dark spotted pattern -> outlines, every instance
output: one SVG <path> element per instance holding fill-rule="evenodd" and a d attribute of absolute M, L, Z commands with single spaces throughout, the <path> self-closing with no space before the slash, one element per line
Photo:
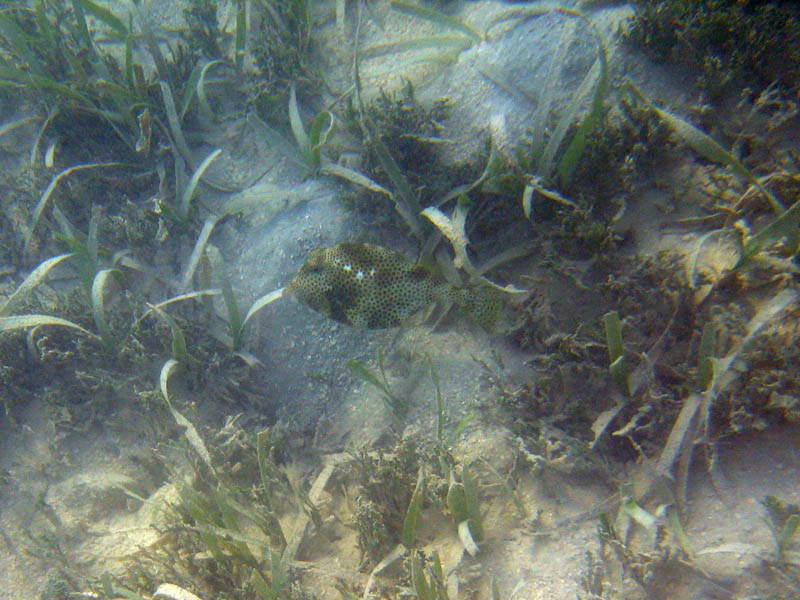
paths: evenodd
<path fill-rule="evenodd" d="M 287 291 L 312 308 L 333 319 L 356 327 L 373 328 L 395 327 L 406 323 L 412 315 L 435 302 L 451 301 L 462 307 L 480 324 L 491 326 L 499 306 L 497 295 L 486 289 L 456 289 L 424 266 L 413 263 L 401 254 L 379 246 L 356 243 L 344 243 L 330 248 L 312 251 L 297 276 L 287 287 Z"/>

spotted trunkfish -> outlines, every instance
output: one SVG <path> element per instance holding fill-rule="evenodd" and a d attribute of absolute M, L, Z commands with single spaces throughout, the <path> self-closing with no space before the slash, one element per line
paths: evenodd
<path fill-rule="evenodd" d="M 425 265 L 413 262 L 400 253 L 377 245 L 348 242 L 331 247 L 312 251 L 297 275 L 288 285 L 285 291 L 313 309 L 330 318 L 355 327 L 374 329 L 394 327 L 407 324 L 412 316 L 435 303 L 443 305 L 455 304 L 473 321 L 490 330 L 498 317 L 501 292 L 485 286 L 469 287 L 456 287 Z"/>

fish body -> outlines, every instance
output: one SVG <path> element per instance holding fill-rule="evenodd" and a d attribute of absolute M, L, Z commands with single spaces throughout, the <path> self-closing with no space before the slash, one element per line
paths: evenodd
<path fill-rule="evenodd" d="M 455 303 L 470 314 L 472 319 L 490 328 L 498 309 L 499 299 L 491 290 L 480 288 L 457 288 L 424 265 L 410 261 L 401 253 L 376 245 L 347 242 L 332 247 L 312 251 L 297 275 L 285 290 L 313 309 L 330 318 L 357 327 L 372 329 L 394 327 L 406 324 L 414 314 L 435 303 Z"/>

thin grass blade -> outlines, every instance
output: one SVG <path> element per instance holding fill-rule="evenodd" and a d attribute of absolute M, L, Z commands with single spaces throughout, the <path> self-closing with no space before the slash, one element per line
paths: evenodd
<path fill-rule="evenodd" d="M 698 350 L 698 362 L 697 385 L 700 390 L 707 390 L 713 378 L 713 366 L 709 359 L 713 357 L 716 353 L 717 337 L 717 327 L 711 319 L 704 325 Z"/>
<path fill-rule="evenodd" d="M 337 27 L 340 32 L 344 33 L 345 29 L 346 7 L 346 0 L 336 0 L 335 10 Z"/>
<path fill-rule="evenodd" d="M 738 357 L 752 345 L 761 330 L 765 326 L 796 301 L 800 295 L 796 290 L 784 289 L 763 304 L 748 324 L 746 336 L 723 358 L 706 357 L 713 370 L 706 392 L 690 395 L 685 401 L 658 460 L 656 468 L 656 477 L 671 479 L 673 466 L 677 460 L 681 459 L 683 475 L 678 478 L 678 497 L 681 506 L 685 505 L 686 489 L 689 462 L 701 428 L 707 428 L 710 422 L 710 412 L 717 398 L 735 379 L 735 370 L 731 368 Z"/>
<path fill-rule="evenodd" d="M 162 309 L 174 303 L 180 302 L 185 300 L 203 298 L 210 296 L 220 295 L 221 291 L 218 289 L 209 289 L 205 290 L 200 290 L 178 295 L 153 305 L 148 305 L 149 307 L 147 311 L 140 317 L 139 321 L 148 315 L 154 310 Z"/>
<path fill-rule="evenodd" d="M 106 284 L 109 277 L 113 274 L 118 275 L 122 273 L 116 268 L 107 268 L 98 271 L 94 278 L 91 290 L 91 301 L 93 317 L 97 328 L 105 344 L 110 348 L 115 344 L 105 316 L 104 295 Z"/>
<path fill-rule="evenodd" d="M 87 243 L 86 245 L 88 257 L 93 270 L 97 270 L 99 255 L 99 244 L 98 237 L 99 227 L 103 212 L 101 207 L 93 207 L 87 234 Z"/>
<path fill-rule="evenodd" d="M 688 537 L 681 522 L 678 509 L 672 503 L 663 507 L 664 519 L 669 530 L 675 540 L 687 556 L 691 559 L 694 555 L 691 548 Z"/>
<path fill-rule="evenodd" d="M 20 119 L 0 125 L 0 137 L 5 134 L 10 132 L 29 123 L 40 121 L 42 120 L 42 117 L 25 117 Z"/>
<path fill-rule="evenodd" d="M 488 38 L 490 31 L 497 25 L 511 21 L 523 21 L 528 19 L 542 16 L 549 13 L 554 9 L 551 7 L 517 7 L 503 12 L 492 18 L 485 30 L 484 34 L 484 38 Z"/>
<path fill-rule="evenodd" d="M 442 445 L 446 442 L 444 432 L 446 420 L 446 407 L 444 398 L 441 389 L 438 373 L 431 363 L 430 368 L 431 379 L 434 385 L 437 411 L 437 438 Z"/>
<path fill-rule="evenodd" d="M 451 469 L 448 486 L 448 490 L 446 496 L 446 505 L 451 516 L 456 524 L 468 520 L 469 516 L 466 506 L 463 485 L 457 481 L 453 470 Z"/>
<path fill-rule="evenodd" d="M 458 524 L 458 535 L 464 547 L 471 556 L 474 557 L 478 555 L 480 550 L 474 539 L 470 526 L 471 520 L 464 520 Z"/>
<path fill-rule="evenodd" d="M 75 101 L 84 106 L 92 106 L 92 100 L 84 94 L 46 75 L 37 75 L 33 73 L 28 73 L 5 67 L 0 67 L 0 80 L 5 79 L 18 85 L 15 87 L 27 87 L 31 85 L 39 89 L 53 94 L 60 98 Z"/>
<path fill-rule="evenodd" d="M 22 304 L 35 287 L 45 280 L 50 271 L 64 260 L 74 257 L 76 253 L 66 253 L 46 260 L 39 264 L 25 279 L 6 301 L 0 307 L 0 316 L 5 316 L 13 312 L 16 308 Z"/>
<path fill-rule="evenodd" d="M 172 345 L 173 360 L 186 364 L 190 363 L 193 360 L 188 352 L 185 336 L 181 328 L 175 320 L 167 313 L 162 309 L 154 305 L 148 304 L 148 308 L 162 319 L 170 328 L 172 335 Z"/>
<path fill-rule="evenodd" d="M 784 289 L 764 303 L 748 323 L 745 337 L 723 358 L 711 359 L 714 364 L 714 377 L 706 399 L 710 403 L 730 382 L 735 373 L 730 373 L 731 367 L 738 357 L 752 345 L 761 330 L 784 310 L 798 299 L 800 292 L 793 289 Z"/>
<path fill-rule="evenodd" d="M 181 278 L 179 291 L 184 292 L 189 289 L 192 279 L 203 256 L 205 249 L 212 232 L 218 221 L 219 217 L 212 215 L 205 220 L 202 228 L 186 266 L 184 273 Z"/>
<path fill-rule="evenodd" d="M 180 120 L 183 121 L 192 101 L 196 94 L 200 79 L 204 71 L 206 65 L 203 65 L 200 60 L 193 68 L 184 86 L 184 92 L 181 98 L 181 107 L 179 113 Z"/>
<path fill-rule="evenodd" d="M 743 251 L 741 236 L 735 229 L 720 229 L 710 231 L 699 238 L 693 251 L 686 259 L 686 276 L 690 289 L 697 290 L 698 276 L 711 267 L 715 272 L 715 280 L 719 280 L 725 272 L 737 266 L 742 260 Z"/>
<path fill-rule="evenodd" d="M 566 61 L 569 44 L 568 40 L 572 39 L 575 28 L 575 24 L 570 20 L 563 28 L 555 53 L 551 58 L 545 77 L 544 88 L 539 96 L 539 101 L 533 116 L 530 129 L 531 133 L 530 164 L 526 167 L 537 173 L 542 173 L 543 155 L 545 144 L 545 136 L 548 122 L 556 96 L 556 92 L 559 75 Z"/>
<path fill-rule="evenodd" d="M 579 160 L 585 148 L 588 136 L 591 132 L 601 116 L 605 98 L 608 92 L 609 84 L 608 53 L 602 35 L 586 15 L 579 11 L 562 8 L 561 12 L 575 16 L 583 20 L 591 29 L 596 39 L 598 46 L 598 54 L 599 76 L 593 94 L 590 108 L 572 139 L 558 166 L 558 174 L 563 186 L 570 181 Z"/>
<path fill-rule="evenodd" d="M 764 249 L 769 247 L 783 239 L 791 240 L 792 247 L 789 251 L 794 255 L 798 250 L 797 246 L 798 230 L 800 226 L 800 201 L 797 201 L 772 222 L 746 241 L 742 255 L 737 268 Z"/>
<path fill-rule="evenodd" d="M 125 39 L 130 32 L 128 27 L 123 20 L 118 17 L 110 10 L 90 0 L 75 0 L 76 4 L 80 5 L 83 10 L 92 15 L 109 27 L 118 35 L 120 39 Z"/>
<path fill-rule="evenodd" d="M 181 127 L 181 123 L 170 86 L 166 81 L 159 81 L 159 85 L 161 90 L 164 108 L 166 113 L 171 134 L 177 151 L 186 163 L 190 167 L 194 164 L 192 156 L 187 144 Z"/>
<path fill-rule="evenodd" d="M 480 33 L 470 26 L 457 18 L 448 15 L 427 6 L 394 0 L 391 3 L 391 8 L 396 11 L 423 19 L 433 23 L 454 29 L 459 31 L 471 38 L 475 42 L 481 42 L 483 38 Z"/>
<path fill-rule="evenodd" d="M 395 207 L 416 237 L 421 237 L 424 231 L 419 215 L 421 211 L 421 206 L 417 197 L 408 180 L 402 172 L 383 141 L 378 136 L 371 136 L 371 140 L 377 158 L 396 191 L 392 197 L 395 201 Z"/>
<path fill-rule="evenodd" d="M 263 296 L 254 302 L 248 311 L 242 324 L 242 329 L 246 326 L 255 314 L 256 314 L 262 309 L 276 300 L 283 297 L 284 288 L 280 288 Z"/>
<path fill-rule="evenodd" d="M 222 149 L 217 149 L 207 156 L 198 167 L 193 174 L 186 188 L 183 192 L 179 208 L 179 215 L 184 221 L 188 220 L 192 207 L 192 202 L 196 194 L 198 185 L 205 172 L 217 157 L 222 153 Z"/>
<path fill-rule="evenodd" d="M 94 52 L 94 44 L 90 33 L 87 24 L 84 12 L 80 2 L 77 0 L 72 0 L 72 5 L 75 18 L 80 36 L 83 40 L 85 47 Z"/>
<path fill-rule="evenodd" d="M 262 575 L 256 569 L 252 569 L 249 584 L 258 595 L 261 600 L 280 600 L 274 594 Z"/>
<path fill-rule="evenodd" d="M 65 169 L 53 178 L 35 207 L 30 228 L 25 237 L 24 244 L 24 251 L 26 254 L 30 252 L 30 246 L 35 229 L 48 202 L 53 192 L 61 180 L 76 172 L 83 170 L 124 166 L 124 163 L 118 162 L 111 162 L 107 163 L 91 163 L 79 165 Z"/>
<path fill-rule="evenodd" d="M 426 480 L 424 468 L 420 467 L 417 480 L 407 511 L 402 530 L 402 542 L 405 547 L 409 549 L 415 547 L 417 525 L 421 510 Z"/>
<path fill-rule="evenodd" d="M 452 446 L 455 442 L 471 423 L 475 417 L 475 413 L 469 413 L 460 419 L 449 436 L 447 438 L 447 445 L 448 447 Z"/>
<path fill-rule="evenodd" d="M 411 569 L 411 578 L 415 594 L 418 600 L 435 600 L 435 597 L 426 576 L 418 553 L 416 552 L 412 554 Z"/>
<path fill-rule="evenodd" d="M 406 177 L 402 173 L 399 167 L 382 141 L 375 133 L 376 129 L 367 116 L 362 99 L 359 66 L 360 56 L 358 44 L 361 22 L 361 14 L 360 11 L 356 31 L 356 45 L 353 64 L 356 102 L 358 109 L 360 126 L 365 138 L 372 144 L 380 164 L 394 186 L 395 192 L 392 196 L 396 209 L 416 237 L 422 238 L 425 230 L 419 216 L 421 209 L 418 199 Z"/>
<path fill-rule="evenodd" d="M 573 93 L 570 103 L 557 122 L 555 127 L 546 144 L 540 160 L 538 174 L 549 176 L 552 172 L 556 154 L 561 147 L 568 132 L 577 119 L 578 114 L 586 98 L 594 86 L 595 90 L 599 81 L 600 61 L 596 60 L 587 72 L 577 90 Z"/>
<path fill-rule="evenodd" d="M 594 88 L 590 109 L 582 121 L 564 153 L 558 166 L 558 173 L 561 184 L 565 185 L 569 183 L 577 166 L 579 160 L 585 149 L 588 137 L 601 117 L 603 107 L 609 88 L 609 80 L 606 50 L 602 40 L 598 38 L 600 46 L 599 66 L 600 70 L 599 78 Z"/>
<path fill-rule="evenodd" d="M 445 35 L 416 38 L 408 40 L 398 40 L 381 43 L 370 46 L 366 48 L 362 51 L 362 57 L 366 59 L 374 58 L 386 55 L 421 50 L 442 50 L 459 53 L 472 45 L 472 41 L 462 35 L 451 36 Z"/>
<path fill-rule="evenodd" d="M 220 287 L 222 292 L 222 296 L 228 312 L 229 326 L 231 330 L 233 350 L 239 350 L 241 345 L 242 338 L 243 326 L 241 315 L 235 295 L 229 279 L 223 272 L 220 276 Z"/>
<path fill-rule="evenodd" d="M 125 45 L 124 52 L 125 60 L 124 67 L 125 79 L 129 89 L 137 92 L 137 88 L 133 71 L 133 52 L 134 36 L 132 32 L 129 32 L 125 39 Z"/>
<path fill-rule="evenodd" d="M 490 579 L 491 600 L 501 600 L 499 589 L 496 576 L 493 573 Z"/>
<path fill-rule="evenodd" d="M 160 373 L 159 382 L 161 392 L 164 399 L 177 424 L 184 428 L 184 434 L 192 447 L 214 473 L 214 469 L 210 455 L 202 439 L 193 424 L 174 408 L 170 399 L 168 385 L 170 377 L 177 372 L 180 367 L 180 362 L 174 359 L 169 359 L 163 365 Z"/>
<path fill-rule="evenodd" d="M 632 498 L 628 497 L 622 502 L 622 511 L 637 523 L 647 529 L 652 530 L 654 529 L 658 521 L 656 517 L 644 509 Z"/>
<path fill-rule="evenodd" d="M 244 61 L 246 48 L 247 32 L 247 19 L 246 4 L 245 0 L 236 0 L 236 24 L 234 48 L 234 60 L 237 70 L 241 71 Z"/>
<path fill-rule="evenodd" d="M 462 268 L 477 280 L 501 291 L 509 293 L 525 293 L 525 290 L 521 290 L 511 285 L 503 287 L 489 280 L 478 272 L 467 254 L 467 247 L 468 241 L 465 230 L 467 208 L 465 202 L 459 202 L 452 219 L 448 217 L 436 207 L 429 207 L 420 213 L 432 222 L 450 242 L 455 254 L 454 264 L 458 268 Z"/>
<path fill-rule="evenodd" d="M 523 211 L 525 215 L 529 220 L 534 221 L 532 202 L 534 192 L 556 203 L 575 210 L 579 209 L 578 205 L 554 190 L 545 188 L 541 183 L 543 177 L 539 176 L 530 176 L 525 186 L 522 198 Z"/>
<path fill-rule="evenodd" d="M 306 150 L 310 144 L 309 139 L 304 127 L 300 114 L 296 96 L 295 84 L 291 84 L 288 109 L 291 129 L 299 148 L 305 154 Z"/>
<path fill-rule="evenodd" d="M 748 169 L 733 155 L 707 134 L 681 118 L 658 107 L 650 101 L 634 83 L 628 80 L 624 87 L 656 113 L 674 132 L 679 138 L 697 152 L 709 160 L 729 167 L 738 175 L 758 188 L 764 195 L 777 213 L 783 213 L 785 208 L 777 198 L 765 188 L 752 172 Z"/>
<path fill-rule="evenodd" d="M 482 541 L 484 537 L 483 519 L 480 510 L 477 483 L 470 470 L 465 465 L 462 469 L 461 476 L 464 492 L 464 496 L 467 513 L 469 516 L 470 530 L 474 539 L 478 542 Z"/>
<path fill-rule="evenodd" d="M 31 75 L 43 75 L 48 74 L 47 65 L 41 61 L 33 50 L 36 43 L 35 38 L 25 33 L 10 16 L 0 12 L 0 36 L 2 36 L 16 55 L 24 62 L 31 71 Z M 6 76 L 0 73 L 1 78 Z M 19 71 L 20 75 L 25 72 Z"/>
<path fill-rule="evenodd" d="M 153 596 L 153 600 L 202 600 L 200 597 L 180 586 L 168 583 L 161 583 L 158 587 Z"/>
<path fill-rule="evenodd" d="M 619 314 L 615 311 L 610 311 L 603 316 L 603 324 L 606 336 L 609 359 L 609 369 L 613 379 L 619 388 L 627 395 L 630 393 L 628 379 L 628 372 L 625 363 L 625 350 L 621 330 L 621 322 L 619 318 Z"/>
<path fill-rule="evenodd" d="M 783 528 L 778 538 L 779 555 L 783 558 L 794 536 L 800 528 L 800 515 L 796 514 L 791 514 L 786 520 Z"/>
<path fill-rule="evenodd" d="M 384 382 L 360 362 L 352 358 L 347 364 L 347 368 L 356 375 L 372 385 L 380 389 L 386 393 L 387 391 L 387 387 Z"/>
<path fill-rule="evenodd" d="M 0 317 L 0 332 L 43 326 L 62 326 L 75 329 L 93 338 L 98 338 L 95 334 L 72 322 L 62 318 L 47 315 L 35 314 L 7 316 Z"/>
<path fill-rule="evenodd" d="M 196 85 L 196 92 L 201 115 L 209 122 L 216 122 L 216 117 L 211 108 L 205 89 L 205 79 L 209 70 L 216 65 L 223 64 L 224 60 L 218 59 L 205 64 L 202 69 Z"/>
<path fill-rule="evenodd" d="M 312 122 L 309 132 L 309 147 L 307 150 L 307 158 L 312 168 L 317 170 L 321 163 L 321 153 L 322 149 L 333 134 L 336 128 L 336 123 L 333 115 L 330 111 L 324 110 L 318 113 Z"/>
<path fill-rule="evenodd" d="M 321 173 L 335 176 L 370 190 L 374 192 L 383 194 L 391 198 L 392 194 L 391 192 L 373 180 L 353 169 L 349 168 L 337 163 L 329 163 L 322 166 Z"/>
<path fill-rule="evenodd" d="M 405 556 L 409 550 L 401 544 L 397 544 L 384 558 L 380 560 L 370 573 L 366 584 L 362 598 L 370 598 L 370 592 L 374 584 L 376 577 L 394 563 Z"/>

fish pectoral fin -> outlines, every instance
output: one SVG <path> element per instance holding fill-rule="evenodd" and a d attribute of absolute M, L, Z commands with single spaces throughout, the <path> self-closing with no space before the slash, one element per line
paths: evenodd
<path fill-rule="evenodd" d="M 431 329 L 437 331 L 448 316 L 455 305 L 454 301 L 437 301 L 439 302 L 434 302 L 424 311 L 426 315 L 424 321 L 431 323 Z"/>

